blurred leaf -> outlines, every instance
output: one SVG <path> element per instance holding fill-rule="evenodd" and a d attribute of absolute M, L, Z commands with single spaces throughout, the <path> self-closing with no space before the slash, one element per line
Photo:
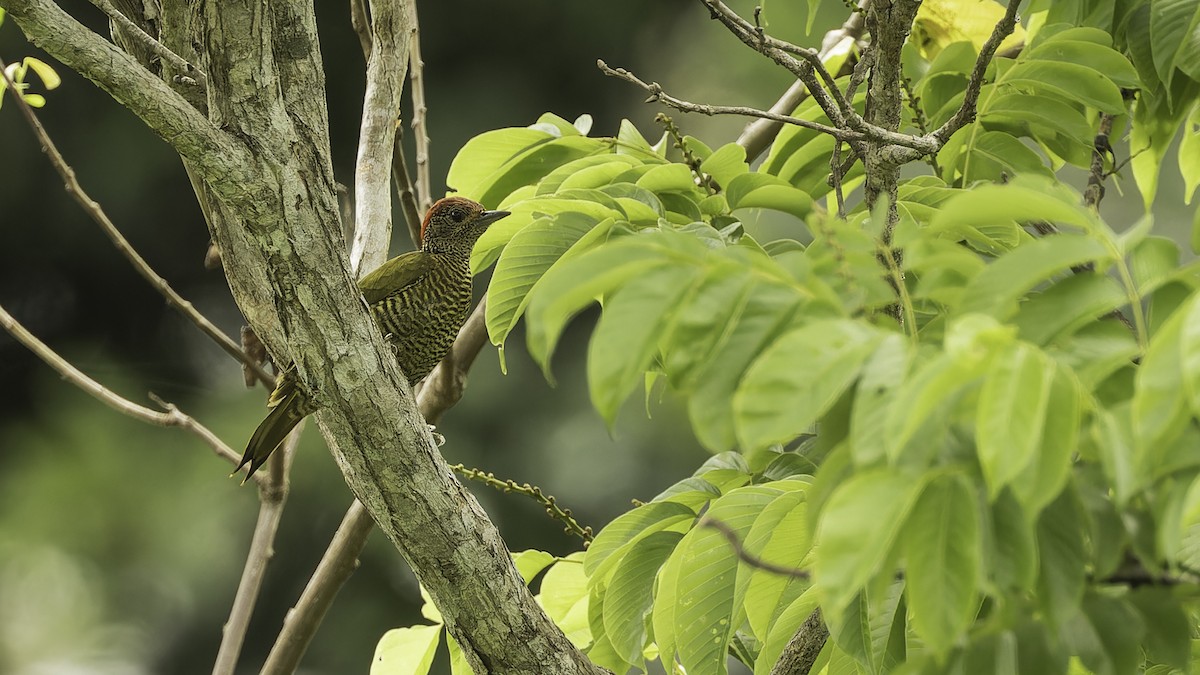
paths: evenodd
<path fill-rule="evenodd" d="M 1000 593 L 1006 593 L 1013 590 L 1032 591 L 1037 575 L 1038 560 L 1034 530 L 1030 520 L 1010 490 L 1004 490 L 992 500 L 990 512 L 990 527 L 986 531 L 989 537 L 985 542 L 984 561 L 988 566 Z"/>
<path fill-rule="evenodd" d="M 809 195 L 774 176 L 763 173 L 742 173 L 731 180 L 726 186 L 726 195 L 730 208 L 734 210 L 744 208 L 765 208 L 788 213 L 802 219 L 808 216 L 812 209 L 813 201 Z"/>
<path fill-rule="evenodd" d="M 985 42 L 1004 13 L 1004 8 L 995 3 L 972 0 L 928 0 L 922 3 L 915 20 L 914 39 L 927 59 L 935 57 L 948 45 L 958 42 L 967 41 L 977 49 Z M 1024 41 L 1024 28 L 1018 24 L 1013 33 L 1001 43 L 1000 50 L 1020 44 Z"/>
<path fill-rule="evenodd" d="M 1064 628 L 1063 624 L 1076 614 L 1084 591 L 1086 559 L 1083 536 L 1083 515 L 1075 497 L 1068 489 L 1043 511 L 1037 521 L 1036 533 L 1039 569 L 1037 592 L 1041 607 L 1049 622 L 1058 629 Z"/>
<path fill-rule="evenodd" d="M 1169 589 L 1149 587 L 1136 588 L 1127 596 L 1129 603 L 1136 609 L 1145 628 L 1145 645 L 1151 660 L 1187 672 L 1191 658 L 1190 620 L 1178 597 Z"/>
<path fill-rule="evenodd" d="M 1016 312 L 1018 300 L 1040 283 L 1075 266 L 1091 262 L 1111 260 L 1111 253 L 1098 241 L 1086 236 L 1059 234 L 1025 244 L 1000 257 L 974 278 L 964 291 L 957 313 L 962 314 L 977 312 L 988 314 L 999 319 L 1006 319 Z"/>
<path fill-rule="evenodd" d="M 1043 428 L 1050 403 L 1052 384 L 1057 368 L 1036 348 L 1017 343 L 994 359 L 984 378 L 980 394 L 975 427 L 975 439 L 979 459 L 991 498 L 1024 470 L 1042 448 Z"/>
<path fill-rule="evenodd" d="M 904 531 L 907 595 L 914 630 L 936 654 L 944 654 L 967 630 L 974 620 L 979 607 L 978 587 L 981 567 L 980 518 L 975 492 L 966 477 L 958 473 L 938 475 L 927 483 L 907 520 Z"/>
<path fill-rule="evenodd" d="M 1150 24 L 1151 42 L 1154 64 L 1161 80 L 1169 87 L 1177 69 L 1181 70 L 1190 78 L 1200 80 L 1200 6 L 1189 0 L 1156 0 L 1151 3 Z"/>
<path fill-rule="evenodd" d="M 849 320 L 830 320 L 815 322 L 780 337 L 748 369 L 733 400 L 739 440 L 744 448 L 756 448 L 790 440 L 820 419 L 857 378 L 864 362 L 883 336 L 868 324 Z"/>
<path fill-rule="evenodd" d="M 851 452 L 855 462 L 860 467 L 870 466 L 886 456 L 886 436 L 885 432 L 888 408 L 892 403 L 896 390 L 903 384 L 911 366 L 914 355 L 911 345 L 902 335 L 892 333 L 883 337 L 875 351 L 864 364 L 851 415 Z"/>
<path fill-rule="evenodd" d="M 1177 159 L 1184 182 L 1183 200 L 1185 204 L 1190 204 L 1196 190 L 1200 185 L 1200 102 L 1196 102 L 1192 107 L 1190 115 L 1184 125 L 1184 129 L 1178 151 Z"/>
<path fill-rule="evenodd" d="M 1200 391 L 1200 342 L 1195 339 L 1200 331 L 1200 294 L 1194 294 L 1185 305 L 1176 310 L 1150 341 L 1141 365 L 1137 370 L 1133 403 L 1133 429 L 1139 467 L 1150 468 L 1154 463 L 1151 458 L 1154 451 L 1170 441 L 1181 431 L 1188 418 L 1188 400 L 1181 393 L 1189 393 L 1193 402 L 1197 400 L 1196 392 Z M 1183 339 L 1185 327 L 1189 338 L 1186 344 Z"/>
<path fill-rule="evenodd" d="M 841 612 L 866 584 L 879 572 L 895 545 L 899 534 L 927 481 L 925 477 L 891 469 L 876 469 L 854 475 L 835 489 L 821 513 L 816 540 L 818 548 L 815 557 L 814 582 L 819 587 L 823 600 L 822 605 L 828 613 Z"/>

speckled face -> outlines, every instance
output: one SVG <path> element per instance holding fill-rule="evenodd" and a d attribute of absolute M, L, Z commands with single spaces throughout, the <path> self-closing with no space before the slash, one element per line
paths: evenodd
<path fill-rule="evenodd" d="M 449 197 L 438 201 L 431 207 L 422 224 L 422 249 L 432 252 L 459 253 L 468 255 L 475 242 L 491 223 L 508 215 L 506 211 L 487 211 L 481 204 L 462 197 Z"/>

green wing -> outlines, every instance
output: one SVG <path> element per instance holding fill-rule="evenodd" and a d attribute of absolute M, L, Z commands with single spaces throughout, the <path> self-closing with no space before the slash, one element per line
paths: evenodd
<path fill-rule="evenodd" d="M 432 271 L 434 267 L 433 256 L 421 251 L 412 251 L 390 259 L 363 277 L 357 284 L 369 305 L 374 305 L 389 296 L 415 284 Z"/>

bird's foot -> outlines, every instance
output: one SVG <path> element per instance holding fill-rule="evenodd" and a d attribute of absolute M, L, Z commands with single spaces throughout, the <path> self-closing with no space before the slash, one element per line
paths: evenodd
<path fill-rule="evenodd" d="M 390 332 L 384 335 L 383 338 L 385 342 L 390 348 L 394 356 L 399 357 L 400 351 L 400 347 L 395 335 Z"/>
<path fill-rule="evenodd" d="M 435 442 L 435 445 L 440 448 L 445 444 L 446 440 L 444 436 L 440 433 L 436 431 L 436 427 L 431 424 L 427 424 L 429 430 Z"/>

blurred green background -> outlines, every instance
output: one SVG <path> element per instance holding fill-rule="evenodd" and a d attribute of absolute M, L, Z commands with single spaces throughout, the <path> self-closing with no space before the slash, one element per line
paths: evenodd
<path fill-rule="evenodd" d="M 209 673 L 258 511 L 256 492 L 225 478 L 229 468 L 182 431 L 153 428 L 118 415 L 64 382 L 5 334 L 0 339 L 0 673 Z M 673 94 L 696 101 L 769 107 L 791 81 L 787 74 L 733 40 L 698 4 L 683 0 L 586 2 L 440 2 L 420 2 L 435 191 L 456 151 L 468 138 L 492 128 L 529 125 L 546 110 L 570 119 L 587 112 L 595 118 L 594 134 L 614 134 L 622 117 L 630 117 L 649 139 L 662 134 L 640 92 L 597 71 L 597 57 L 663 84 Z M 238 449 L 264 412 L 265 391 L 244 389 L 239 367 L 179 316 L 130 267 L 66 193 L 11 102 L 0 110 L 0 304 L 85 372 L 134 401 L 149 404 L 148 391 L 174 402 Z M 508 374 L 501 374 L 494 349 L 487 347 L 472 371 L 467 396 L 441 422 L 446 458 L 540 486 L 594 528 L 689 473 L 708 456 L 697 444 L 676 401 L 665 398 L 647 419 L 640 396 L 630 401 L 611 436 L 587 400 L 583 363 L 590 316 L 570 330 L 556 360 L 557 388 L 550 388 L 527 357 L 519 329 L 507 350 Z M 208 233 L 176 155 L 134 117 L 85 80 L 60 66 L 64 83 L 39 114 L 82 182 L 155 269 L 232 336 L 243 323 L 221 275 L 203 268 Z M 311 424 L 295 464 L 290 497 L 262 596 L 243 653 L 242 672 L 255 672 L 350 502 L 350 495 Z M 376 641 L 387 629 L 420 621 L 418 588 L 410 572 L 382 535 L 374 535 L 358 570 L 337 599 L 302 666 L 305 673 L 366 673 Z M 363 62 L 344 2 L 319 2 L 317 9 L 326 66 L 335 173 L 344 184 L 350 182 L 363 88 Z M 537 548 L 564 555 L 581 546 L 528 499 L 471 485 L 513 549 Z M 804 3 L 769 3 L 765 15 L 772 33 L 810 46 L 846 15 L 837 2 L 816 18 L 812 37 L 804 37 Z M 672 114 L 682 129 L 714 147 L 734 139 L 745 120 Z M 9 62 L 41 52 L 26 42 L 10 17 L 0 29 L 0 56 Z M 102 14 L 87 2 L 62 2 L 73 15 L 107 35 Z M 1123 223 L 1141 210 L 1132 188 L 1113 216 Z M 1178 173 L 1165 170 L 1159 199 L 1179 199 Z M 730 3 L 748 17 L 754 3 Z M 409 248 L 401 228 L 393 250 Z"/>

